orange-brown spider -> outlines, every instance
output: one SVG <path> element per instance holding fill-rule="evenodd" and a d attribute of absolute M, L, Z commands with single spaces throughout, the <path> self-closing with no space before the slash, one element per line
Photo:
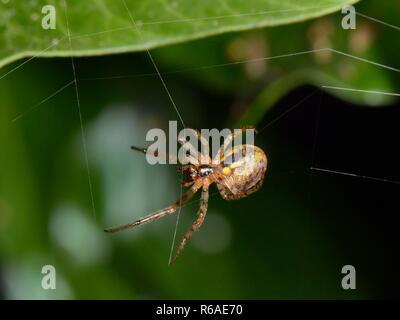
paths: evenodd
<path fill-rule="evenodd" d="M 251 127 L 246 127 L 241 130 L 235 131 L 228 136 L 213 159 L 208 155 L 203 155 L 197 152 L 191 144 L 189 146 L 200 161 L 190 161 L 189 164 L 181 165 L 181 169 L 184 176 L 184 179 L 182 183 L 184 187 L 190 187 L 188 191 L 179 199 L 171 205 L 165 208 L 152 213 L 131 223 L 113 228 L 106 229 L 103 231 L 111 233 L 117 232 L 149 222 L 173 213 L 180 207 L 187 203 L 194 195 L 197 191 L 201 189 L 200 207 L 197 218 L 193 224 L 187 231 L 171 262 L 172 264 L 182 251 L 194 232 L 198 230 L 204 221 L 208 207 L 209 193 L 209 185 L 215 183 L 223 199 L 228 200 L 239 200 L 259 190 L 263 183 L 268 161 L 266 156 L 262 149 L 254 145 L 244 144 L 238 146 L 230 147 L 236 136 Z M 144 148 L 130 147 L 134 150 L 146 153 L 150 153 L 155 156 L 162 156 L 157 153 Z M 195 132 L 200 142 L 208 145 L 208 141 L 197 131 L 193 129 L 186 129 Z M 233 161 L 225 161 L 228 157 L 237 154 L 242 157 L 232 157 Z M 179 141 L 182 145 L 188 141 Z M 164 155 L 169 159 L 171 159 L 171 155 Z"/>

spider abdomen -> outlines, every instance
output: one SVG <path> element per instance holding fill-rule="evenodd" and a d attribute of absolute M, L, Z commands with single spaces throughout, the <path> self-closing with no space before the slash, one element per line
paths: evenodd
<path fill-rule="evenodd" d="M 222 197 L 226 200 L 237 200 L 245 197 L 259 190 L 263 183 L 264 177 L 267 167 L 268 162 L 267 157 L 261 148 L 251 145 L 242 145 L 234 148 L 224 156 L 224 160 L 229 156 L 233 156 L 233 160 L 230 164 L 226 164 L 222 167 L 219 181 L 217 182 L 217 186 Z M 238 155 L 242 157 L 234 157 Z"/>

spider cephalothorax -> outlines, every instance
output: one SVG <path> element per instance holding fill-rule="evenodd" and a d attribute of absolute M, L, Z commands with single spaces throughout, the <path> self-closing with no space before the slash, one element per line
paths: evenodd
<path fill-rule="evenodd" d="M 208 165 L 201 165 L 199 168 L 199 176 L 202 177 L 206 177 L 213 173 L 213 168 L 212 166 L 207 164 Z"/>
<path fill-rule="evenodd" d="M 182 184 L 186 187 L 190 186 L 198 178 L 199 174 L 199 169 L 197 165 L 191 164 L 186 164 L 188 165 L 183 165 L 181 168 L 181 170 L 183 178 Z"/>
<path fill-rule="evenodd" d="M 105 230 L 107 232 L 116 232 L 146 223 L 165 216 L 174 212 L 180 207 L 189 201 L 197 191 L 201 189 L 200 207 L 197 218 L 193 224 L 187 231 L 172 261 L 173 262 L 179 255 L 192 235 L 194 231 L 198 230 L 205 218 L 208 206 L 209 192 L 209 185 L 215 183 L 223 199 L 228 200 L 238 200 L 247 196 L 259 190 L 263 183 L 265 173 L 267 169 L 267 157 L 261 148 L 247 144 L 231 147 L 232 142 L 238 133 L 236 131 L 227 137 L 217 154 L 212 158 L 208 155 L 204 155 L 194 150 L 195 155 L 189 163 L 181 166 L 183 180 L 182 185 L 190 189 L 183 196 L 170 206 L 150 214 L 132 223 Z M 195 130 L 191 129 L 187 129 L 195 132 L 199 140 L 202 144 L 208 144 L 208 141 Z M 146 153 L 150 153 L 151 151 L 145 148 L 132 147 L 133 149 Z M 165 157 L 171 159 L 172 155 L 165 155 Z M 179 141 L 184 145 L 188 141 Z M 159 153 L 152 152 L 153 156 Z M 193 152 L 193 146 L 190 146 Z"/>
<path fill-rule="evenodd" d="M 214 172 L 214 170 L 212 166 L 208 164 L 199 165 L 193 164 L 189 164 L 187 165 L 182 165 L 181 169 L 183 176 L 183 180 L 182 182 L 183 186 L 188 187 L 194 183 L 198 178 L 202 178 L 206 177 L 210 175 Z"/>

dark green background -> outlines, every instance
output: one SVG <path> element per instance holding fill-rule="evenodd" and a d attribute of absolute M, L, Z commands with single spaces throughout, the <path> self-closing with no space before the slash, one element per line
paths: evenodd
<path fill-rule="evenodd" d="M 340 15 L 333 15 L 320 20 L 289 26 L 221 36 L 155 50 L 152 54 L 165 76 L 166 82 L 187 125 L 196 128 L 234 128 L 239 121 L 263 127 L 317 89 L 312 97 L 259 134 L 255 142 L 267 152 L 270 162 L 263 189 L 249 198 L 234 202 L 223 201 L 213 188 L 207 219 L 202 229 L 196 234 L 174 266 L 167 266 L 176 215 L 119 235 L 103 235 L 102 228 L 132 220 L 175 201 L 179 194 L 179 175 L 174 166 L 150 166 L 142 155 L 129 151 L 130 144 L 145 145 L 145 133 L 153 127 L 168 128 L 168 120 L 179 120 L 145 53 L 75 59 L 83 124 L 94 196 L 95 214 L 89 189 L 75 90 L 73 85 L 13 122 L 14 118 L 29 109 L 73 79 L 70 59 L 36 59 L 0 81 L 0 295 L 4 298 L 75 298 L 79 299 L 158 298 L 297 299 L 320 298 L 324 299 L 391 298 L 398 297 L 398 240 L 399 184 L 338 175 L 312 172 L 310 166 L 400 181 L 398 165 L 399 110 L 394 99 L 375 100 L 371 95 L 361 96 L 355 93 L 347 97 L 355 106 L 318 89 L 319 85 L 334 85 L 340 80 L 353 87 L 395 92 L 398 87 L 399 74 L 341 56 L 334 55 L 321 65 L 313 54 L 270 61 L 265 66 L 265 72 L 256 77 L 242 64 L 197 70 L 202 66 L 234 62 L 227 49 L 236 39 L 244 39 L 244 48 L 254 48 L 265 39 L 268 49 L 264 53 L 270 56 L 310 49 L 308 34 L 312 25 L 324 33 L 326 23 L 336 25 L 332 44 L 339 50 L 348 51 L 352 31 L 340 30 Z M 398 66 L 399 31 L 359 18 L 359 23 L 368 23 L 367 34 L 373 34 L 374 43 L 361 55 L 394 67 Z M 372 4 L 366 1 L 359 6 L 362 12 L 396 23 L 398 7 Z M 258 97 L 278 79 L 283 79 L 283 85 L 268 94 L 277 94 L 276 103 L 255 115 L 246 111 L 265 103 Z M 41 267 L 48 263 L 57 268 L 57 291 L 46 291 L 41 288 Z M 341 267 L 347 264 L 355 265 L 357 272 L 357 290 L 346 291 L 341 288 Z M 324 74 L 312 81 L 314 85 L 295 88 L 285 77 L 295 72 L 311 74 L 311 70 Z M 195 216 L 199 202 L 193 202 L 183 209 L 177 237 L 178 242 Z M 341 72 L 343 66 L 353 74 L 347 79 Z"/>

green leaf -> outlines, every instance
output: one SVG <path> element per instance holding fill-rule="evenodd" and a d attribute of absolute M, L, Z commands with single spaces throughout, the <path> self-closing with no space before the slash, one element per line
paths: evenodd
<path fill-rule="evenodd" d="M 82 56 L 139 51 L 227 32 L 293 23 L 335 12 L 345 5 L 354 3 L 359 0 L 302 0 L 300 5 L 298 0 L 245 0 L 203 0 L 195 3 L 184 0 L 167 1 L 163 0 L 125 0 L 126 8 L 123 0 L 66 1 L 66 8 L 63 0 L 43 0 L 18 2 L 11 0 L 2 0 L 0 4 L 0 67 L 23 57 L 40 56 L 50 57 L 61 56 Z M 53 5 L 56 10 L 56 29 L 45 30 L 42 26 L 43 13 L 42 8 L 46 5 Z M 133 26 L 134 21 L 139 31 Z M 72 36 L 70 44 L 68 35 Z"/>
<path fill-rule="evenodd" d="M 162 70 L 179 70 L 182 75 L 195 81 L 198 85 L 207 90 L 228 93 L 234 92 L 246 96 L 251 96 L 250 103 L 243 114 L 236 112 L 234 121 L 256 123 L 262 114 L 270 109 L 276 101 L 295 87 L 308 84 L 318 87 L 331 86 L 352 89 L 356 91 L 338 90 L 325 88 L 329 93 L 354 104 L 372 107 L 389 105 L 395 101 L 395 96 L 376 93 L 381 92 L 394 93 L 398 92 L 399 74 L 394 68 L 398 68 L 398 60 L 396 50 L 400 44 L 397 29 L 373 20 L 378 17 L 383 21 L 394 23 L 397 13 L 387 2 L 378 3 L 363 2 L 356 6 L 357 12 L 371 16 L 357 16 L 357 28 L 353 30 L 343 30 L 340 23 L 343 16 L 341 12 L 304 22 L 272 28 L 220 35 L 208 40 L 201 40 L 156 49 L 153 56 L 162 66 Z M 331 48 L 332 50 L 312 52 L 312 49 Z M 362 91 L 371 91 L 375 93 L 368 93 Z"/>

